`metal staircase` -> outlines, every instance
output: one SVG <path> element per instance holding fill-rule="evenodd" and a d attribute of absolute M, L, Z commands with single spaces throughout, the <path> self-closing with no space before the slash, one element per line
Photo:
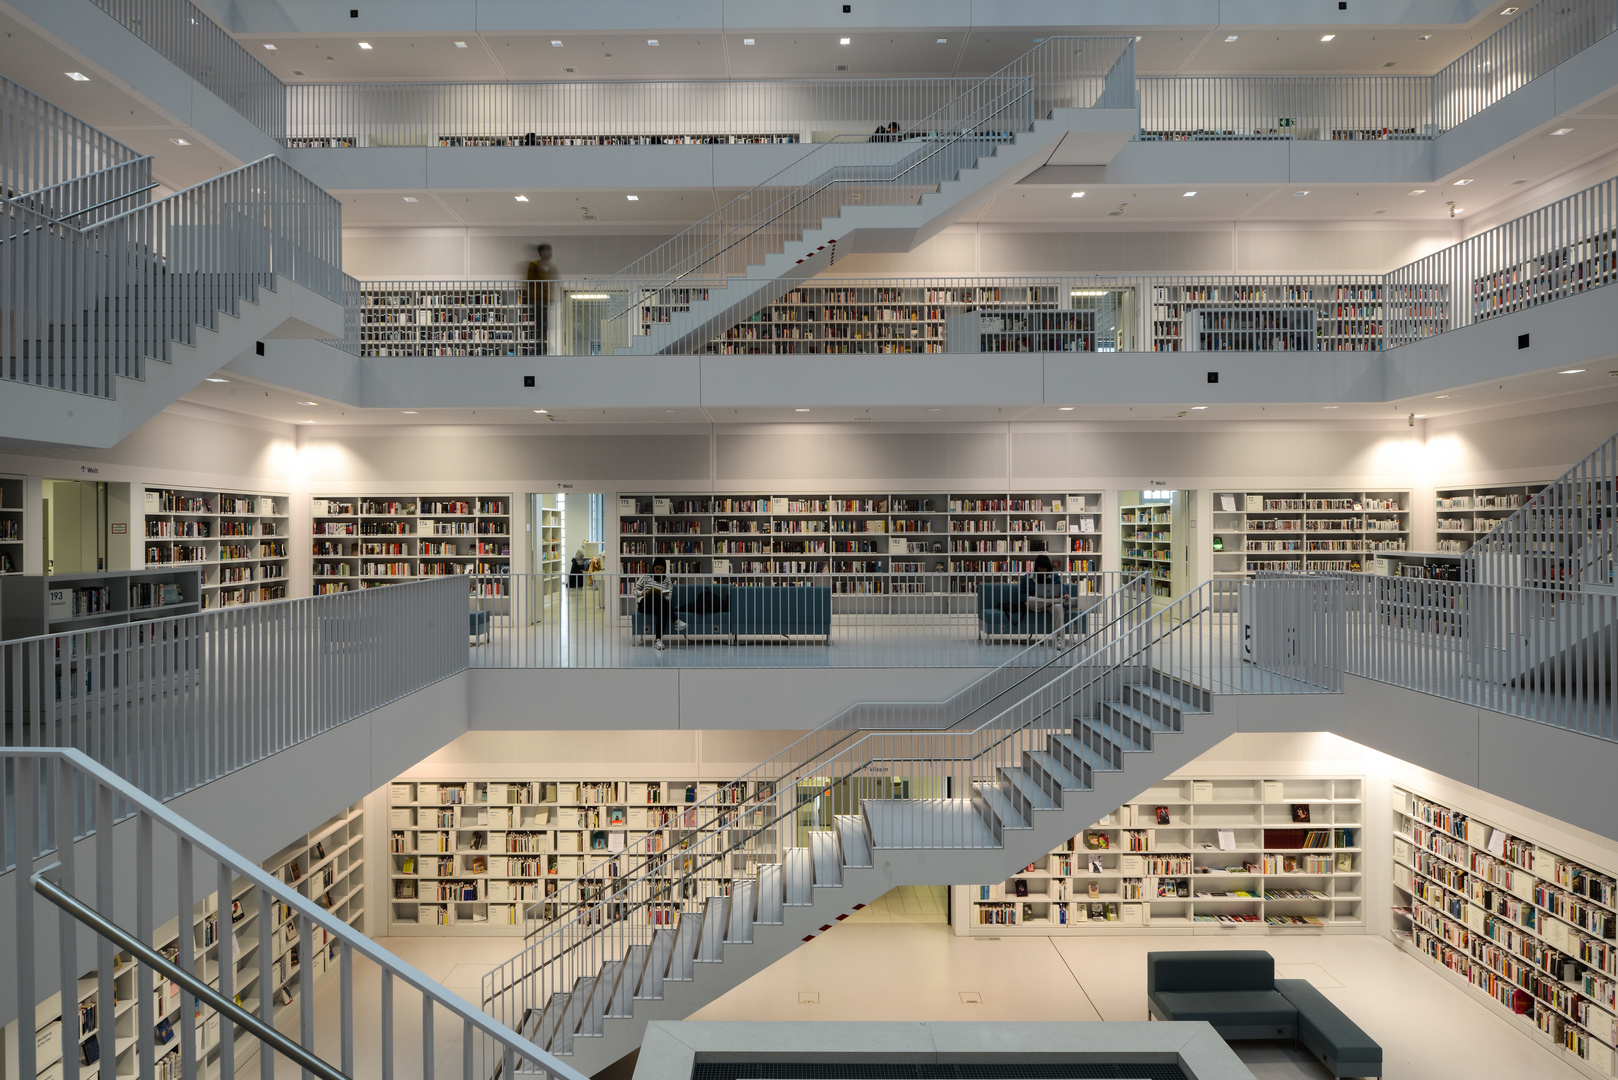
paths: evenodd
<path fill-rule="evenodd" d="M 927 715 L 909 706 L 882 718 L 879 705 L 861 706 L 811 734 L 702 803 L 677 809 L 669 847 L 647 842 L 588 868 L 575 894 L 560 893 L 530 908 L 529 947 L 485 978 L 484 1006 L 494 1017 L 590 1073 L 636 1048 L 647 1021 L 685 1017 L 899 884 L 957 884 L 1001 880 L 1233 733 L 1235 710 L 1218 708 L 1221 694 L 1336 692 L 1339 639 L 1304 641 L 1281 662 L 1263 667 L 1242 658 L 1243 629 L 1267 613 L 1321 607 L 1337 583 L 1320 579 L 1274 579 L 1258 583 L 1210 582 L 1151 616 L 1148 599 L 1134 592 L 1114 594 L 1079 635 L 1070 626 Z"/>
<path fill-rule="evenodd" d="M 784 169 L 609 278 L 589 286 L 623 301 L 615 315 L 604 322 L 603 339 L 622 353 L 692 352 L 723 328 L 761 306 L 761 296 L 827 268 L 839 256 L 862 251 L 908 251 L 1047 162 L 1060 145 L 1075 163 L 1104 164 L 1138 130 L 1132 37 L 1052 37 L 900 135 L 841 137 L 820 144 Z M 667 321 L 651 321 L 652 309 L 672 313 Z M 1088 152 L 1073 144 L 1088 141 Z"/>

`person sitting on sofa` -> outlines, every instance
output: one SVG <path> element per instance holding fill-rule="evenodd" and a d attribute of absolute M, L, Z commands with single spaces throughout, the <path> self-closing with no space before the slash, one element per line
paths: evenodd
<path fill-rule="evenodd" d="M 1041 553 L 1035 558 L 1034 571 L 1021 577 L 1019 595 L 1022 606 L 1030 612 L 1052 611 L 1052 627 L 1063 626 L 1067 621 L 1067 606 L 1069 601 L 1061 573 L 1055 571 L 1050 555 Z"/>
<path fill-rule="evenodd" d="M 660 651 L 664 649 L 663 635 L 671 626 L 676 633 L 685 630 L 688 625 L 682 620 L 674 619 L 671 598 L 673 590 L 667 574 L 666 561 L 660 558 L 651 563 L 650 573 L 641 576 L 634 584 L 633 597 L 638 609 L 651 623 L 654 635 L 654 648 Z"/>

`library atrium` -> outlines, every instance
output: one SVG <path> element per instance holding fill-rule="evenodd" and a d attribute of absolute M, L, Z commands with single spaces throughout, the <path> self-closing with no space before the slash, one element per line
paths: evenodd
<path fill-rule="evenodd" d="M 1144 1079 L 1614 1080 L 1618 1073 L 1618 289 L 1618 59 L 1618 0 L 1177 0 L 668 0 L 347 0 L 0 0 L 0 913 L 0 1080 L 493 1080 Z"/>

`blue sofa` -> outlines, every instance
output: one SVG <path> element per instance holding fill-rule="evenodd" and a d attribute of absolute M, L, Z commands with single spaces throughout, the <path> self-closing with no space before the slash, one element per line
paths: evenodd
<path fill-rule="evenodd" d="M 1026 608 L 1019 581 L 980 584 L 977 589 L 976 605 L 980 640 L 996 637 L 1030 637 L 1047 635 L 1057 628 L 1053 609 L 1035 610 Z M 1077 604 L 1070 604 L 1067 610 L 1071 618 L 1076 611 L 1076 631 L 1081 634 L 1087 631 L 1088 615 L 1083 609 L 1099 601 L 1099 596 L 1079 592 L 1077 584 L 1069 583 L 1063 587 L 1068 596 L 1078 598 Z"/>
<path fill-rule="evenodd" d="M 671 600 L 675 618 L 689 624 L 679 637 L 724 637 L 733 643 L 743 637 L 774 636 L 799 636 L 822 637 L 828 645 L 831 631 L 831 589 L 827 586 L 753 586 L 683 582 L 674 584 Z M 631 633 L 638 641 L 651 636 L 650 619 L 636 608 L 631 614 Z M 704 593 L 709 593 L 724 611 L 695 612 Z"/>
<path fill-rule="evenodd" d="M 1147 989 L 1149 1018 L 1160 1021 L 1206 1021 L 1226 1041 L 1248 1039 L 1299 1039 L 1337 1077 L 1380 1077 L 1382 1073 L 1382 1048 L 1306 980 L 1275 980 L 1273 957 L 1261 950 L 1149 952 L 1147 958 Z"/>

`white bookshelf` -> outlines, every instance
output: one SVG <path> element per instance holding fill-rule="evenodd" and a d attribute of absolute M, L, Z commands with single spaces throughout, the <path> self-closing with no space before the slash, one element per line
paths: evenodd
<path fill-rule="evenodd" d="M 1504 519 L 1515 513 L 1545 487 L 1544 482 L 1480 487 L 1440 489 L 1436 492 L 1435 505 L 1436 552 L 1449 554 L 1462 554 Z"/>
<path fill-rule="evenodd" d="M 1135 931 L 1198 933 L 1364 931 L 1363 777 L 1268 777 L 1165 780 L 1020 872 L 996 883 L 956 887 L 958 932 L 980 936 L 1024 933 L 1050 935 Z M 1293 820 L 1299 807 L 1307 811 L 1307 823 Z M 1160 809 L 1169 821 L 1159 824 Z"/>
<path fill-rule="evenodd" d="M 290 539 L 289 496 L 284 493 L 258 493 L 147 487 L 143 497 L 143 563 L 148 569 L 173 566 L 194 566 L 201 571 L 200 607 L 205 610 L 286 598 L 289 594 Z"/>
<path fill-rule="evenodd" d="M 1380 553 L 1406 551 L 1410 545 L 1410 492 L 1406 491 L 1325 490 L 1232 492 L 1215 490 L 1212 494 L 1210 541 L 1212 577 L 1244 577 L 1260 571 L 1362 571 Z"/>
<path fill-rule="evenodd" d="M 25 477 L 0 474 L 0 575 L 22 574 L 24 569 L 25 535 Z"/>
<path fill-rule="evenodd" d="M 312 501 L 312 545 L 314 593 L 321 595 L 379 586 L 429 576 L 459 575 L 508 576 L 511 562 L 511 494 L 406 494 L 316 495 Z M 478 606 L 503 615 L 510 596 L 507 582 L 482 580 L 473 584 L 473 598 Z"/>
<path fill-rule="evenodd" d="M 540 572 L 546 576 L 543 582 L 544 589 L 551 594 L 559 594 L 562 588 L 561 577 L 566 568 L 564 548 L 564 512 L 557 504 L 557 495 L 547 493 L 539 498 L 539 520 L 536 524 L 539 534 L 539 544 Z"/>
<path fill-rule="evenodd" d="M 152 943 L 173 962 L 179 959 L 180 933 L 191 933 L 195 970 L 217 988 L 220 963 L 235 960 L 234 993 L 243 1006 L 257 1015 L 262 993 L 275 995 L 274 1016 L 279 1027 L 297 1006 L 298 995 L 336 969 L 337 943 L 317 928 L 314 933 L 315 956 L 307 962 L 299 953 L 297 919 L 277 902 L 268 914 L 259 909 L 259 892 L 243 878 L 233 883 L 229 910 L 221 914 L 216 894 L 210 894 L 196 905 L 186 929 L 174 918 L 156 932 Z M 136 986 L 137 966 L 129 954 L 120 952 L 114 956 L 114 1001 L 110 1016 L 100 1005 L 98 972 L 92 968 L 77 981 L 76 1001 L 64 1010 L 61 994 L 52 995 L 35 1008 L 37 1077 L 61 1077 L 64 1052 L 79 1057 L 81 1077 L 133 1077 L 137 1075 L 138 993 L 152 994 L 154 1028 L 166 1021 L 172 1036 L 155 1047 L 154 1075 L 163 1080 L 178 1080 L 180 1069 L 181 1010 L 188 995 L 162 975 L 153 972 L 149 986 Z M 362 812 L 357 803 L 261 865 L 264 870 L 286 881 L 291 861 L 300 859 L 299 891 L 319 901 L 321 891 L 309 889 L 310 882 L 323 880 L 324 867 L 334 868 L 333 889 L 344 889 L 344 898 L 332 904 L 333 912 L 356 929 L 364 931 Z M 200 1004 L 196 1016 L 198 1075 L 206 1080 L 219 1075 L 220 1032 L 234 1030 L 210 1007 Z M 262 918 L 275 920 L 269 935 L 274 958 L 269 984 L 261 984 L 258 957 Z M 240 1069 L 259 1048 L 255 1037 L 236 1034 L 236 1068 Z M 5 1029 L 7 1043 L 17 1036 L 15 1020 Z"/>
<path fill-rule="evenodd" d="M 1590 867 L 1536 841 L 1446 803 L 1396 786 L 1393 790 L 1393 938 L 1401 947 L 1486 999 L 1495 1010 L 1541 1041 L 1546 1048 L 1597 1077 L 1613 1077 L 1618 1029 L 1618 880 L 1610 870 Z"/>
<path fill-rule="evenodd" d="M 942 588 L 944 581 L 917 579 L 918 574 L 1021 574 L 1031 570 L 1038 552 L 1047 552 L 1058 569 L 1079 574 L 1100 572 L 1102 547 L 1100 492 L 976 492 L 921 493 L 733 494 L 626 494 L 619 497 L 619 561 L 624 574 L 645 573 L 656 556 L 666 558 L 671 573 L 710 574 L 744 580 L 749 576 L 833 576 L 830 585 L 837 594 L 889 594 Z M 971 592 L 972 579 L 963 579 L 951 588 Z"/>
<path fill-rule="evenodd" d="M 1150 576 L 1153 596 L 1160 600 L 1167 600 L 1183 590 L 1177 571 L 1183 567 L 1183 561 L 1175 559 L 1174 546 L 1183 533 L 1184 525 L 1181 500 L 1175 491 L 1125 490 L 1119 496 L 1120 569 L 1126 574 L 1147 572 Z"/>
<path fill-rule="evenodd" d="M 755 784 L 689 780 L 537 780 L 529 778 L 493 777 L 485 779 L 396 780 L 388 786 L 389 904 L 388 934 L 520 934 L 528 908 L 548 921 L 564 914 L 552 899 L 570 882 L 615 876 L 612 855 L 630 846 L 650 843 L 665 851 L 678 851 L 684 835 L 712 822 L 718 810 L 696 807 L 725 788 L 728 804 L 737 806 L 761 792 Z M 728 894 L 730 877 L 716 866 L 700 884 L 706 895 Z"/>

